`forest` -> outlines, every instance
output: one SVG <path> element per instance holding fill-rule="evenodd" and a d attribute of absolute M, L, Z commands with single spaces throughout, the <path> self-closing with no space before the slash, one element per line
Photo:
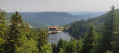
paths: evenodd
<path fill-rule="evenodd" d="M 106 12 L 79 12 L 81 13 L 77 12 L 19 12 L 19 13 L 22 17 L 23 20 L 28 22 L 32 27 L 33 28 L 46 28 L 50 26 L 61 25 L 63 25 L 68 24 L 77 20 L 88 19 L 89 18 L 93 18 L 101 15 L 105 13 Z M 9 18 L 13 15 L 11 14 L 15 12 L 6 12 L 6 14 L 7 16 L 5 17 Z"/>
<path fill-rule="evenodd" d="M 17 11 L 14 13 L 12 15 L 9 20 L 6 16 L 6 12 L 4 10 L 0 10 L 0 53 L 119 53 L 119 20 L 119 13 L 117 9 L 116 10 L 114 6 L 112 6 L 110 11 L 103 15 L 98 17 L 86 20 L 78 20 L 80 21 L 73 22 L 64 26 L 64 32 L 68 32 L 76 37 L 78 37 L 78 40 L 72 39 L 70 41 L 62 40 L 62 38 L 61 37 L 57 44 L 48 42 L 47 39 L 48 33 L 48 29 L 44 28 L 30 28 L 30 24 L 29 23 L 24 21 L 18 11 Z"/>

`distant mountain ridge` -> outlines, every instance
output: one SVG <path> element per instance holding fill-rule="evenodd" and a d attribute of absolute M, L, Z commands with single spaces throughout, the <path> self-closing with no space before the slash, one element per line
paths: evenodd
<path fill-rule="evenodd" d="M 78 15 L 71 14 L 71 11 L 70 13 L 68 12 L 20 12 L 20 13 L 25 21 L 29 22 L 32 27 L 36 27 L 37 28 L 41 27 L 45 27 L 57 25 L 63 25 L 68 24 L 75 21 L 84 19 L 93 18 L 97 16 L 101 15 L 98 11 L 96 16 L 95 14 L 96 12 L 95 13 L 90 15 L 90 13 L 76 14 Z M 8 12 L 7 15 L 7 17 L 11 17 L 12 13 L 13 12 Z M 103 12 L 102 13 L 103 15 Z"/>
<path fill-rule="evenodd" d="M 73 15 L 74 15 L 83 19 L 93 18 L 97 17 L 106 13 L 107 12 L 68 12 Z"/>

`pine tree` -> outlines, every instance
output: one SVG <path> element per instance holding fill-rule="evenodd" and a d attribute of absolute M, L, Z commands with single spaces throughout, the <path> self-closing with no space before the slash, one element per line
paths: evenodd
<path fill-rule="evenodd" d="M 95 29 L 93 25 L 90 25 L 89 29 L 84 39 L 82 47 L 81 53 L 89 53 L 89 52 L 93 47 L 93 43 L 94 43 L 97 36 L 97 32 L 96 34 Z"/>
<path fill-rule="evenodd" d="M 119 29 L 119 21 L 118 23 L 119 18 L 116 11 L 114 6 L 113 5 L 111 9 L 113 9 L 109 12 L 108 17 L 105 23 L 103 24 L 105 25 L 104 28 L 103 36 L 103 40 L 102 40 L 104 48 L 103 47 L 104 52 L 108 50 L 110 50 L 108 51 L 112 50 L 112 44 L 111 46 L 112 38 L 112 37 L 118 34 L 119 32 L 118 33 Z"/>
<path fill-rule="evenodd" d="M 118 37 L 117 37 L 119 33 L 118 30 L 119 32 L 119 18 L 116 11 L 114 6 L 112 6 L 111 11 L 108 13 L 107 18 L 104 24 L 104 27 L 102 36 L 100 36 L 100 39 L 99 37 L 95 47 L 95 53 L 103 53 L 109 51 L 111 51 L 113 47 L 112 44 L 113 42 L 117 41 Z M 115 36 L 116 36 L 116 37 L 115 38 Z"/>
<path fill-rule="evenodd" d="M 34 35 L 32 34 L 31 33 L 30 28 L 28 23 L 24 23 L 23 19 L 22 21 L 22 17 L 17 11 L 16 13 L 12 15 L 10 22 L 10 26 L 9 33 L 7 39 L 7 47 L 6 45 L 7 49 L 7 52 L 5 53 L 38 53 L 39 52 L 39 48 L 37 47 L 37 43 L 38 44 L 36 40 L 34 40 L 32 36 Z"/>
<path fill-rule="evenodd" d="M 112 51 L 115 53 L 119 53 L 118 48 L 119 50 L 119 45 L 118 47 L 119 43 L 119 16 L 117 12 L 114 8 L 116 7 L 112 6 L 112 10 L 113 10 L 112 14 L 114 18 L 113 26 L 113 30 L 111 40 Z"/>
<path fill-rule="evenodd" d="M 7 35 L 6 31 L 7 33 L 6 26 L 6 15 L 5 11 L 0 10 L 0 52 L 2 53 L 6 52 L 6 47 L 5 46 L 7 45 L 5 45 L 7 38 L 6 40 L 7 36 L 5 35 Z"/>
<path fill-rule="evenodd" d="M 1 38 L 7 39 L 6 38 L 5 34 L 6 32 L 6 13 L 4 11 L 0 10 L 0 34 Z"/>
<path fill-rule="evenodd" d="M 23 30 L 22 30 L 25 35 L 28 39 L 32 38 L 32 36 L 30 26 L 26 21 L 23 25 Z"/>
<path fill-rule="evenodd" d="M 115 53 L 119 53 L 118 48 L 119 50 L 119 45 L 118 47 L 119 43 L 119 16 L 116 10 L 113 8 L 116 8 L 112 6 L 113 13 L 112 11 L 113 14 L 112 14 L 114 18 L 113 26 L 114 24 L 113 28 L 114 27 L 113 29 L 111 41 L 112 51 Z"/>
<path fill-rule="evenodd" d="M 97 39 L 96 38 L 94 45 L 93 43 L 93 48 L 88 52 L 91 53 L 104 53 L 101 51 L 103 51 L 102 47 L 103 49 L 102 45 L 103 47 L 102 41 L 102 39 L 103 41 L 102 36 L 98 36 Z"/>
<path fill-rule="evenodd" d="M 63 50 L 64 42 L 61 37 L 59 41 L 58 42 L 58 46 L 57 44 L 58 49 L 57 47 L 58 50 L 59 52 L 61 47 Z"/>
<path fill-rule="evenodd" d="M 81 53 L 83 43 L 82 39 L 83 40 L 80 36 L 79 39 L 77 43 L 77 52 L 80 53 Z"/>
<path fill-rule="evenodd" d="M 76 44 L 75 42 L 72 42 L 70 46 L 71 48 L 71 52 L 69 53 L 77 53 L 77 49 Z"/>
<path fill-rule="evenodd" d="M 42 47 L 46 44 L 48 43 L 47 40 L 46 35 L 47 37 L 47 35 L 45 30 L 41 30 L 38 37 L 38 45 L 39 51 L 42 51 Z"/>
<path fill-rule="evenodd" d="M 23 45 L 23 40 L 24 42 L 26 38 L 24 37 L 26 37 L 24 31 L 24 25 L 23 27 L 24 23 L 21 16 L 17 11 L 16 13 L 12 15 L 10 22 L 10 27 L 8 39 L 7 42 L 8 40 L 8 48 L 7 52 L 11 53 L 15 53 L 16 49 L 17 48 Z"/>
<path fill-rule="evenodd" d="M 102 40 L 104 47 L 103 45 L 104 49 L 103 49 L 105 53 L 107 50 L 111 50 L 112 46 L 111 47 L 111 42 L 112 34 L 114 29 L 114 25 L 115 13 L 114 15 L 115 10 L 113 6 L 112 8 L 113 9 L 109 12 L 108 17 L 105 23 L 104 24 L 105 26 L 104 27 L 103 38 L 103 42 Z"/>
<path fill-rule="evenodd" d="M 58 51 L 57 52 L 57 47 L 55 43 L 52 44 L 52 49 L 53 53 L 57 53 Z"/>

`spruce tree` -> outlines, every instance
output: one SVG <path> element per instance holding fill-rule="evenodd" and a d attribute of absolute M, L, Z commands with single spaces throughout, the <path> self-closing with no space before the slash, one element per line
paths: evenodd
<path fill-rule="evenodd" d="M 52 53 L 57 53 L 57 47 L 55 43 L 53 43 L 52 46 Z"/>
<path fill-rule="evenodd" d="M 112 6 L 111 10 L 108 15 L 106 22 L 104 23 L 105 27 L 104 25 L 103 39 L 102 41 L 104 49 L 103 47 L 104 52 L 108 51 L 106 50 L 112 50 L 112 46 L 111 43 L 113 40 L 113 38 L 111 38 L 119 33 L 118 30 L 119 32 L 119 21 L 118 23 L 119 18 L 116 11 L 114 6 Z"/>
<path fill-rule="evenodd" d="M 103 41 L 102 39 L 103 45 L 103 49 L 105 53 L 107 50 L 111 50 L 112 46 L 111 45 L 111 41 L 112 35 L 114 28 L 114 23 L 115 15 L 114 14 L 115 10 L 113 6 L 112 9 L 109 13 L 106 21 L 104 24 L 105 26 L 104 25 L 103 37 Z"/>
<path fill-rule="evenodd" d="M 46 31 L 45 30 L 41 30 L 38 37 L 38 46 L 40 53 L 42 51 L 42 47 L 46 44 L 48 43 L 47 40 L 46 35 L 47 37 Z"/>
<path fill-rule="evenodd" d="M 93 43 L 93 48 L 88 52 L 91 53 L 105 53 L 101 51 L 103 51 L 102 47 L 103 49 L 102 39 L 103 41 L 102 36 L 98 36 L 97 39 L 96 38 L 94 45 Z"/>
<path fill-rule="evenodd" d="M 4 11 L 0 10 L 0 34 L 1 38 L 7 39 L 6 38 L 5 34 L 6 32 L 6 13 Z"/>
<path fill-rule="evenodd" d="M 83 43 L 82 39 L 83 40 L 80 36 L 79 39 L 77 43 L 77 52 L 80 53 L 81 53 Z"/>
<path fill-rule="evenodd" d="M 71 52 L 69 53 L 77 53 L 77 51 L 76 42 L 72 42 L 70 43 L 71 45 L 70 44 Z"/>
<path fill-rule="evenodd" d="M 61 37 L 59 41 L 58 42 L 58 46 L 57 44 L 58 49 L 57 47 L 58 50 L 59 52 L 61 47 L 63 50 L 64 42 Z"/>
<path fill-rule="evenodd" d="M 90 26 L 86 35 L 84 38 L 84 39 L 82 47 L 81 53 L 89 53 L 89 52 L 93 47 L 93 43 L 94 43 L 97 36 L 97 32 L 96 34 L 95 29 L 93 25 L 90 25 Z"/>
<path fill-rule="evenodd" d="M 7 38 L 6 40 L 7 36 L 5 35 L 7 35 L 6 31 L 7 33 L 6 26 L 6 15 L 5 11 L 0 10 L 0 52 L 2 53 L 6 52 L 6 47 L 5 46 L 7 45 L 5 45 Z"/>
<path fill-rule="evenodd" d="M 37 50 L 39 50 L 37 46 L 38 42 L 37 44 L 37 41 L 34 40 L 31 36 L 32 36 L 34 35 L 29 33 L 31 33 L 30 28 L 28 23 L 24 23 L 23 19 L 22 21 L 22 17 L 17 11 L 16 13 L 12 15 L 10 22 L 10 27 L 8 36 L 7 41 L 8 41 L 7 46 L 7 53 L 35 53 L 40 52 Z"/>
<path fill-rule="evenodd" d="M 23 31 L 23 21 L 21 16 L 17 11 L 16 13 L 12 15 L 10 22 L 10 27 L 8 41 L 8 51 L 7 52 L 11 53 L 15 53 L 17 47 L 20 47 L 23 43 L 23 41 L 19 40 L 22 38 L 23 34 L 22 31 L 23 33 L 22 29 Z"/>
<path fill-rule="evenodd" d="M 119 43 L 119 16 L 117 12 L 117 10 L 113 9 L 113 13 L 112 11 L 113 14 L 112 14 L 114 18 L 113 26 L 114 24 L 113 29 L 111 40 L 112 51 L 115 53 L 119 53 L 119 50 L 118 52 L 119 46 L 118 47 Z M 114 8 L 113 6 L 112 8 Z"/>
<path fill-rule="evenodd" d="M 95 49 L 95 53 L 103 53 L 108 51 L 112 51 L 113 46 L 112 43 L 116 41 L 117 41 L 118 37 L 117 37 L 119 33 L 118 30 L 119 32 L 119 18 L 117 12 L 118 11 L 116 11 L 114 6 L 112 6 L 111 10 L 108 14 L 107 12 L 107 18 L 104 24 L 104 28 L 103 31 L 102 36 L 99 37 L 101 38 L 98 38 L 96 45 L 94 49 Z"/>

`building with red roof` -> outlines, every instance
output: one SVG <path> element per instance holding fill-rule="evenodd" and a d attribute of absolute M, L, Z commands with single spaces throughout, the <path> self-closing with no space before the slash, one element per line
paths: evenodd
<path fill-rule="evenodd" d="M 49 31 L 57 31 L 59 29 L 56 27 L 49 27 Z"/>

